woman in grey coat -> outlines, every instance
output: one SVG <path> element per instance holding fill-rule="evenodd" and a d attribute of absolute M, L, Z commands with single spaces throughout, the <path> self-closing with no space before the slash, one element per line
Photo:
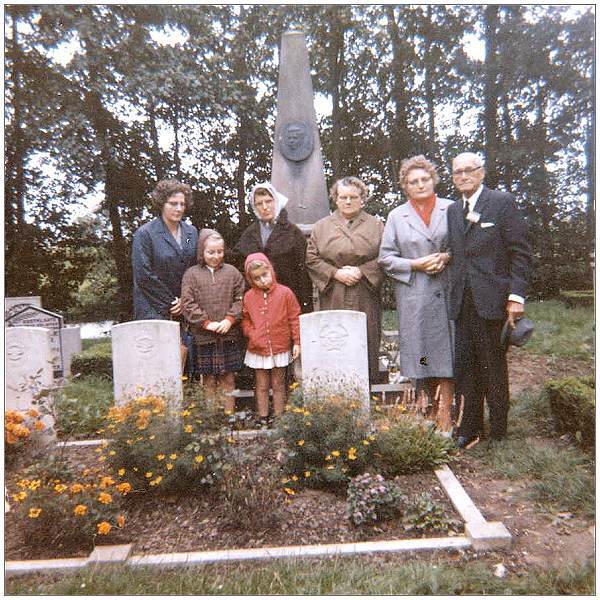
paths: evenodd
<path fill-rule="evenodd" d="M 402 161 L 400 168 L 399 184 L 409 200 L 391 211 L 385 226 L 378 261 L 386 273 L 395 280 L 395 290 L 399 327 L 399 345 L 400 367 L 402 375 L 421 380 L 432 399 L 438 399 L 436 417 L 438 429 L 447 436 L 452 431 L 451 408 L 454 392 L 453 367 L 453 336 L 452 323 L 448 315 L 448 280 L 445 268 L 451 258 L 447 250 L 447 208 L 453 201 L 437 197 L 433 189 L 439 180 L 435 166 L 423 156 L 419 155 Z"/>

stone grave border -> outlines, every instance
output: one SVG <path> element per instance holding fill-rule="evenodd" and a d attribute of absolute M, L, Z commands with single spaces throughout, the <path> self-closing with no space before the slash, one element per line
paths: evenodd
<path fill-rule="evenodd" d="M 134 567 L 158 566 L 166 568 L 246 560 L 264 560 L 282 558 L 334 557 L 373 553 L 434 551 L 472 548 L 478 552 L 510 547 L 513 537 L 503 523 L 487 521 L 462 486 L 448 465 L 433 470 L 439 482 L 465 524 L 465 534 L 445 537 L 325 544 L 182 552 L 142 555 L 131 555 L 132 544 L 97 546 L 88 557 L 41 560 L 5 561 L 5 577 L 37 573 L 38 574 L 79 570 L 91 565 L 108 564 L 119 564 Z M 105 440 L 84 440 L 62 443 L 67 447 L 100 445 Z M 259 431 L 233 432 L 234 436 L 245 437 L 265 435 Z"/>

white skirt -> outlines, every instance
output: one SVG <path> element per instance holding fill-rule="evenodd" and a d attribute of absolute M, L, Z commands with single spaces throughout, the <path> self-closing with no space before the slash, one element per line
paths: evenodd
<path fill-rule="evenodd" d="M 244 364 L 254 369 L 271 369 L 275 367 L 286 367 L 290 362 L 290 351 L 267 356 L 258 355 L 248 351 L 245 353 Z"/>

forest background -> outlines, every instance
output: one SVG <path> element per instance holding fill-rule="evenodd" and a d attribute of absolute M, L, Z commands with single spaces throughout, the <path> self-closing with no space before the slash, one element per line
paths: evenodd
<path fill-rule="evenodd" d="M 195 203 L 190 217 L 196 227 L 215 226 L 231 245 L 254 218 L 244 201 L 249 186 L 270 178 L 280 37 L 289 28 L 306 32 L 316 98 L 327 109 L 318 113 L 327 184 L 349 173 L 363 178 L 373 190 L 366 210 L 383 218 L 402 200 L 397 183 L 399 160 L 423 152 L 440 166 L 439 196 L 454 197 L 449 168 L 453 155 L 464 150 L 480 151 L 486 160 L 486 184 L 515 194 L 528 219 L 534 250 L 533 297 L 553 297 L 560 291 L 593 287 L 595 147 L 595 7 L 516 5 L 15 5 L 5 5 L 5 295 L 42 295 L 43 307 L 66 313 L 70 320 L 129 319 L 132 313 L 130 252 L 132 232 L 151 217 L 149 195 L 158 180 L 174 176 L 192 186 Z M 472 42 L 485 50 L 478 55 L 468 51 Z"/>

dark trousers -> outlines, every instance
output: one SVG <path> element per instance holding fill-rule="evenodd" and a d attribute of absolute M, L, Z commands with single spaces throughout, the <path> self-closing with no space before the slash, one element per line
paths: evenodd
<path fill-rule="evenodd" d="M 464 397 L 463 415 L 458 434 L 467 438 L 475 437 L 483 432 L 484 409 L 483 404 L 485 398 L 489 407 L 491 437 L 497 439 L 504 437 L 506 433 L 509 404 L 508 374 L 506 354 L 500 347 L 500 338 L 504 321 L 484 319 L 478 315 L 470 288 L 466 288 L 459 316 L 456 322 L 456 395 L 458 399 Z"/>

